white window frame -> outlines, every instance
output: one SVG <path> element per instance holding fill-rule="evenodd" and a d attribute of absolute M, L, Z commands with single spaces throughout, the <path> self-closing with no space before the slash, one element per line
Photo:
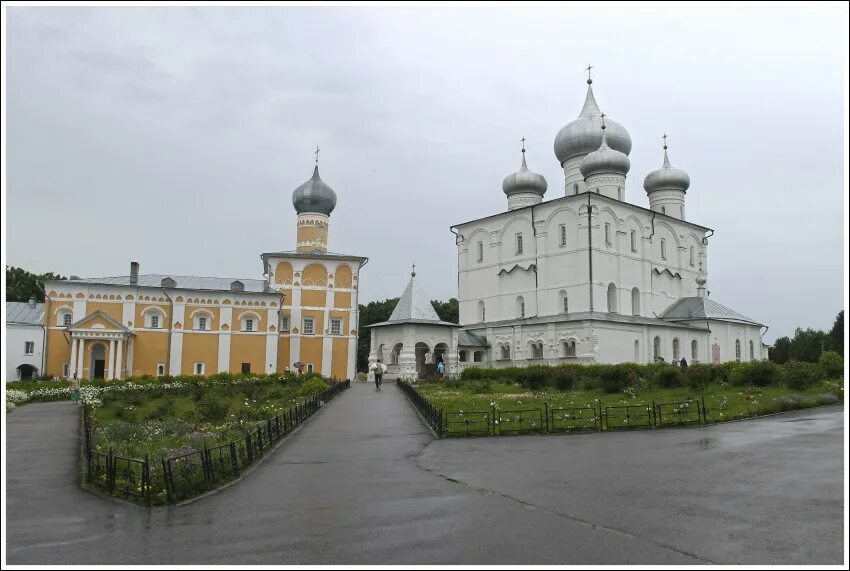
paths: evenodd
<path fill-rule="evenodd" d="M 604 224 L 605 242 L 607 246 L 611 246 L 612 242 L 611 241 L 611 226 L 609 222 L 605 222 Z"/>
<path fill-rule="evenodd" d="M 484 258 L 484 254 L 483 241 L 478 241 L 477 244 L 477 262 L 483 262 Z"/>
<path fill-rule="evenodd" d="M 560 224 L 559 227 L 559 246 L 561 247 L 565 247 L 566 245 L 566 224 Z"/>
<path fill-rule="evenodd" d="M 333 335 L 338 336 L 342 334 L 342 318 L 330 318 L 330 334 Z"/>
<path fill-rule="evenodd" d="M 741 361 L 742 351 L 741 342 L 740 344 L 740 339 L 736 339 L 735 346 L 735 351 L 736 361 Z"/>
<path fill-rule="evenodd" d="M 631 251 L 633 252 L 637 252 L 637 249 L 636 244 L 637 246 L 636 237 L 636 232 L 637 231 L 633 230 L 630 233 L 630 239 Z"/>
<path fill-rule="evenodd" d="M 209 330 L 207 320 L 208 322 L 208 316 L 204 315 L 198 317 L 198 325 L 197 329 L 201 331 L 207 331 Z"/>
<path fill-rule="evenodd" d="M 35 342 L 33 341 L 25 341 L 25 355 L 34 355 Z"/>
<path fill-rule="evenodd" d="M 689 256 L 689 264 L 692 268 L 694 265 L 694 247 L 690 245 Z"/>
<path fill-rule="evenodd" d="M 522 233 L 515 233 L 515 252 L 517 256 L 523 254 L 523 240 Z"/>
<path fill-rule="evenodd" d="M 243 332 L 255 332 L 254 324 L 255 318 L 252 316 L 247 316 L 241 319 L 243 324 L 242 329 Z"/>
<path fill-rule="evenodd" d="M 754 354 L 754 344 L 753 340 L 750 340 L 749 343 L 750 361 L 752 361 L 755 359 Z"/>
<path fill-rule="evenodd" d="M 157 377 L 164 376 L 166 371 L 165 367 L 165 363 L 158 363 L 156 366 L 156 375 Z"/>
<path fill-rule="evenodd" d="M 315 317 L 303 317 L 303 328 L 302 333 L 305 335 L 315 335 Z M 309 327 L 307 326 L 309 322 Z"/>
<path fill-rule="evenodd" d="M 63 308 L 57 311 L 57 326 L 63 327 L 67 327 L 73 324 L 73 319 L 72 310 L 69 308 Z"/>
<path fill-rule="evenodd" d="M 503 360 L 509 360 L 511 357 L 510 350 L 510 346 L 508 345 L 502 345 L 501 348 L 500 355 L 500 359 Z"/>
<path fill-rule="evenodd" d="M 160 329 L 160 315 L 156 313 L 152 313 L 149 318 L 150 328 L 155 329 Z"/>
<path fill-rule="evenodd" d="M 288 315 L 282 315 L 281 318 L 281 322 L 280 327 L 281 331 L 289 331 L 290 329 L 290 316 Z"/>
<path fill-rule="evenodd" d="M 193 366 L 193 374 L 196 375 L 205 375 L 205 363 L 203 362 L 195 362 Z"/>

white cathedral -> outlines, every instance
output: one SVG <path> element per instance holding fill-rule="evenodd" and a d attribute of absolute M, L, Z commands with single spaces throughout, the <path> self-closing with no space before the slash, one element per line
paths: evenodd
<path fill-rule="evenodd" d="M 679 361 L 715 363 L 733 360 L 748 361 L 768 358 L 762 336 L 768 328 L 706 296 L 707 246 L 713 230 L 686 219 L 685 197 L 691 183 L 687 173 L 670 165 L 665 137 L 663 164 L 643 179 L 650 208 L 624 202 L 624 192 L 632 143 L 628 131 L 599 111 L 589 78 L 586 99 L 578 118 L 564 126 L 555 137 L 554 151 L 565 175 L 564 195 L 544 202 L 548 184 L 543 176 L 528 170 L 523 144 L 521 169 L 505 178 L 502 187 L 507 199 L 507 211 L 452 226 L 458 249 L 459 324 L 441 322 L 413 274 L 389 321 L 371 325 L 370 365 L 380 358 L 389 368 L 388 373 L 408 380 L 429 374 L 437 361 L 444 361 L 450 375 L 472 366 L 492 368 L 535 364 Z"/>

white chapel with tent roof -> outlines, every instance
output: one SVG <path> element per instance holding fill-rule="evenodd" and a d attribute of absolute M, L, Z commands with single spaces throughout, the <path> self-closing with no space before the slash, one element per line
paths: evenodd
<path fill-rule="evenodd" d="M 678 361 L 715 363 L 767 359 L 767 347 L 762 340 L 767 326 L 721 304 L 707 296 L 708 242 L 715 231 L 686 218 L 686 195 L 691 186 L 688 173 L 671 165 L 665 134 L 661 167 L 646 174 L 643 183 L 649 207 L 625 202 L 625 186 L 630 167 L 631 137 L 626 129 L 599 110 L 589 77 L 585 102 L 577 118 L 560 129 L 554 140 L 554 154 L 564 172 L 564 192 L 556 198 L 544 201 L 548 186 L 546 179 L 528 168 L 524 138 L 520 169 L 506 177 L 501 185 L 507 199 L 507 210 L 451 226 L 458 249 L 459 325 L 441 321 L 418 283 L 415 270 L 389 321 L 371 325 L 370 364 L 380 358 L 389 368 L 388 373 L 408 380 L 429 374 L 437 361 L 445 361 L 448 374 L 457 374 L 467 366 L 500 367 L 537 364 Z"/>

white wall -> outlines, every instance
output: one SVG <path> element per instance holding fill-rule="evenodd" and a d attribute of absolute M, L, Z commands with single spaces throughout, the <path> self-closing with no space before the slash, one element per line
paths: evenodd
<path fill-rule="evenodd" d="M 11 381 L 18 380 L 18 374 L 17 367 L 23 364 L 33 365 L 37 370 L 36 375 L 42 375 L 43 341 L 44 332 L 42 326 L 11 324 L 6 324 L 4 343 L 6 347 L 6 362 L 5 381 Z M 30 341 L 34 343 L 34 354 L 25 356 L 25 341 Z"/>

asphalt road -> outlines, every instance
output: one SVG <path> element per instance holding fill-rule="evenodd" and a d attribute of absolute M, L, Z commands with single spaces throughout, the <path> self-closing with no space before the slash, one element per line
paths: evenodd
<path fill-rule="evenodd" d="M 7 416 L 6 563 L 17 564 L 613 564 L 789 563 L 840 564 L 843 560 L 843 408 L 832 407 L 704 428 L 608 434 L 433 440 L 401 392 L 390 382 L 379 393 L 370 385 L 356 383 L 316 415 L 242 482 L 186 506 L 146 509 L 81 491 L 78 485 L 78 409 L 68 403 L 27 404 Z"/>

